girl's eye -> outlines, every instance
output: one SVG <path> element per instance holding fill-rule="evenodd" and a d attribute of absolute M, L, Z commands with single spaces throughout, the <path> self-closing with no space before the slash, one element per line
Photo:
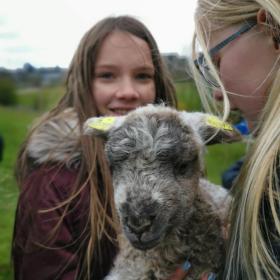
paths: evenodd
<path fill-rule="evenodd" d="M 216 56 L 217 57 L 213 57 L 213 62 L 217 69 L 221 68 L 220 67 L 220 57 Z"/>
<path fill-rule="evenodd" d="M 140 73 L 136 75 L 136 78 L 139 80 L 149 80 L 153 79 L 153 75 L 148 73 Z"/>
<path fill-rule="evenodd" d="M 106 79 L 112 79 L 114 76 L 115 75 L 111 72 L 103 72 L 101 73 L 97 73 L 96 76 L 97 78 Z"/>

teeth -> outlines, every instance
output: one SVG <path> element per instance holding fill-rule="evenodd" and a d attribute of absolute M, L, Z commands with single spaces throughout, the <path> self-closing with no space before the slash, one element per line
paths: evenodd
<path fill-rule="evenodd" d="M 128 113 L 130 110 L 126 110 L 118 109 L 113 111 L 115 112 L 115 113 L 120 115 L 124 115 Z"/>

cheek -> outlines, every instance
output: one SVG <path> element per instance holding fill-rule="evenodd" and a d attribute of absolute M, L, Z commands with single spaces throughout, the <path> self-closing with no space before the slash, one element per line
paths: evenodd
<path fill-rule="evenodd" d="M 93 81 L 92 86 L 92 95 L 97 106 L 97 107 L 101 107 L 105 105 L 110 102 L 112 93 L 114 89 L 108 85 L 106 86 L 103 85 Z"/>
<path fill-rule="evenodd" d="M 93 95 L 98 98 L 102 98 L 104 94 L 107 94 L 113 91 L 114 90 L 114 86 L 110 84 L 107 84 L 101 83 L 97 81 L 93 81 L 92 86 Z"/>
<path fill-rule="evenodd" d="M 241 55 L 242 56 L 234 55 L 230 55 L 232 56 L 228 56 L 223 59 L 220 65 L 220 76 L 224 84 L 226 90 L 237 94 L 241 94 L 248 93 L 248 91 L 252 91 L 252 80 L 249 76 L 250 71 L 249 71 L 247 62 L 245 65 L 244 60 L 245 58 Z"/>
<path fill-rule="evenodd" d="M 220 72 L 221 78 L 224 83 L 226 90 L 230 91 L 237 94 L 249 96 L 265 96 L 268 89 L 271 83 L 271 79 L 268 76 L 273 66 L 274 61 L 267 49 L 263 45 L 259 44 L 261 49 L 256 50 L 255 46 L 243 47 L 236 47 L 235 51 L 233 51 L 224 57 L 221 63 L 220 67 Z M 266 53 L 268 55 L 259 55 L 262 53 Z"/>
<path fill-rule="evenodd" d="M 141 90 L 141 95 L 142 103 L 145 104 L 154 103 L 155 101 L 156 94 L 156 90 L 155 83 L 154 82 L 149 85 L 148 85 Z"/>
<path fill-rule="evenodd" d="M 223 77 L 222 77 L 225 87 L 228 92 L 228 96 L 232 109 L 239 109 L 247 120 L 248 122 L 252 121 L 256 121 L 264 106 L 266 101 L 266 94 L 268 86 L 268 81 L 264 82 L 265 76 L 261 69 L 253 68 L 255 67 L 251 65 L 249 68 L 245 63 L 238 63 L 236 62 L 226 66 L 223 70 Z M 254 72 L 256 76 L 251 76 L 250 72 Z M 250 69 L 253 69 L 257 71 L 250 71 Z"/>
<path fill-rule="evenodd" d="M 222 65 L 221 70 L 221 77 L 224 83 L 226 91 L 229 91 L 229 98 L 231 102 L 238 107 L 243 110 L 247 110 L 257 112 L 261 110 L 265 103 L 266 99 L 266 94 L 271 83 L 271 79 L 267 78 L 268 70 L 263 67 L 261 61 L 256 62 L 253 56 L 246 57 L 242 57 L 231 58 L 232 63 Z"/>

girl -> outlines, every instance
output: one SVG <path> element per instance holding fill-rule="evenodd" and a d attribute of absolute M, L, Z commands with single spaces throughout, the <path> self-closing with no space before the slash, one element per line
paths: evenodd
<path fill-rule="evenodd" d="M 254 136 L 254 141 L 246 158 L 240 175 L 234 188 L 226 263 L 224 271 L 223 279 L 280 279 L 280 228 L 279 215 L 280 175 L 279 160 L 280 138 L 280 71 L 279 67 L 280 41 L 280 0 L 198 0 L 195 18 L 196 30 L 194 38 L 195 74 L 197 85 L 206 109 L 215 110 L 212 100 L 223 101 L 224 119 L 228 116 L 230 110 L 238 110 L 248 122 L 251 132 Z"/>
<path fill-rule="evenodd" d="M 42 118 L 30 132 L 19 153 L 16 170 L 20 193 L 15 222 L 13 242 L 13 255 L 15 279 L 64 279 L 101 279 L 108 273 L 117 250 L 116 235 L 117 227 L 114 209 L 110 174 L 103 151 L 103 143 L 96 139 L 82 136 L 82 125 L 88 117 L 104 115 L 122 115 L 135 108 L 150 103 L 164 102 L 171 106 L 176 107 L 175 91 L 169 75 L 163 64 L 157 45 L 151 34 L 143 24 L 131 16 L 109 17 L 99 22 L 84 35 L 70 65 L 66 82 L 66 93 L 55 107 Z"/>

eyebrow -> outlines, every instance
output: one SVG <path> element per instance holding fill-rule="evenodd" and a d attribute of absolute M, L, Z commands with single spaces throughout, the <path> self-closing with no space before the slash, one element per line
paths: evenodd
<path fill-rule="evenodd" d="M 111 64 L 107 63 L 109 64 L 104 63 L 106 64 L 95 65 L 95 69 L 97 70 L 104 69 L 102 68 L 107 69 L 116 69 L 120 66 L 113 64 Z M 150 71 L 154 72 L 155 71 L 155 67 L 151 64 L 150 66 L 150 64 L 148 65 L 141 66 L 137 67 L 139 66 L 132 68 L 138 71 Z"/>
<path fill-rule="evenodd" d="M 150 71 L 154 72 L 155 71 L 155 67 L 152 65 L 148 65 L 146 66 L 136 67 L 135 69 L 139 70 L 140 71 Z"/>

